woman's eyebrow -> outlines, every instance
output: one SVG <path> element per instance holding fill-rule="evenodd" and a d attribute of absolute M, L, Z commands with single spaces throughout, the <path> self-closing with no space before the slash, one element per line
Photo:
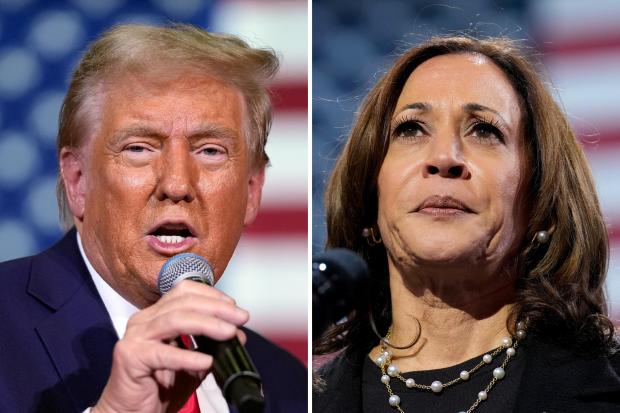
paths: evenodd
<path fill-rule="evenodd" d="M 491 108 L 478 103 L 466 103 L 461 107 L 465 110 L 471 112 L 490 112 L 498 116 L 503 118 L 497 110 Z"/>
<path fill-rule="evenodd" d="M 497 110 L 491 108 L 481 104 L 471 102 L 473 103 L 467 103 L 462 106 L 464 110 L 471 113 L 474 112 L 488 112 L 492 113 L 498 117 L 499 117 L 501 121 L 505 127 L 511 130 L 511 126 Z"/>
<path fill-rule="evenodd" d="M 432 105 L 428 103 L 424 102 L 413 102 L 415 103 L 410 103 L 403 106 L 399 109 L 398 113 L 399 113 L 405 110 L 410 109 L 418 110 L 426 112 L 426 111 L 430 111 L 432 109 Z"/>

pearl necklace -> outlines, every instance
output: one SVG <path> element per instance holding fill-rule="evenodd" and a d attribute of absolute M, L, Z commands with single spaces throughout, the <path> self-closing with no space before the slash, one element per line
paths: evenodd
<path fill-rule="evenodd" d="M 386 387 L 389 395 L 388 404 L 401 413 L 405 413 L 400 406 L 400 397 L 393 392 L 390 382 L 393 379 L 397 379 L 403 382 L 408 389 L 416 389 L 424 391 L 431 391 L 436 394 L 441 393 L 444 389 L 465 381 L 469 380 L 470 376 L 486 364 L 490 364 L 495 357 L 505 350 L 506 356 L 501 365 L 493 370 L 492 378 L 487 386 L 479 392 L 476 399 L 467 411 L 461 411 L 458 413 L 471 413 L 478 407 L 480 403 L 486 400 L 490 391 L 498 381 L 504 378 L 506 373 L 505 370 L 506 366 L 515 355 L 520 340 L 525 337 L 525 324 L 518 321 L 517 326 L 516 338 L 504 337 L 500 346 L 490 353 L 484 354 L 480 362 L 470 369 L 461 371 L 458 377 L 445 383 L 438 380 L 433 381 L 430 385 L 419 384 L 412 378 L 405 379 L 400 373 L 398 369 L 392 362 L 392 355 L 385 344 L 381 344 L 381 353 L 374 361 L 380 369 L 382 374 L 380 380 Z M 391 333 L 391 327 L 384 339 L 387 342 Z"/>

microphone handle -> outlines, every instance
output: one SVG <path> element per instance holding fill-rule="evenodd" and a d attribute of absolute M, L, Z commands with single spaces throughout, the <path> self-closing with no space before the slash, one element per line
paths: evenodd
<path fill-rule="evenodd" d="M 261 379 L 245 348 L 239 341 L 237 337 L 227 341 L 216 341 L 203 336 L 191 336 L 196 346 L 195 350 L 213 356 L 213 366 L 212 371 L 219 387 L 227 400 L 237 407 L 240 413 L 263 413 L 265 404 L 261 386 Z"/>

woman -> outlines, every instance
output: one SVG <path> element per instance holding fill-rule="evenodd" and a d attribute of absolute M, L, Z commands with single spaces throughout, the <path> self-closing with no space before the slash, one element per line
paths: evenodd
<path fill-rule="evenodd" d="M 347 321 L 334 327 L 314 346 L 316 355 L 345 349 L 318 371 L 313 406 L 316 412 L 603 412 L 620 411 L 620 356 L 615 356 L 614 328 L 607 316 L 604 286 L 608 249 L 607 236 L 587 161 L 567 121 L 529 61 L 511 41 L 503 39 L 477 40 L 461 37 L 435 38 L 404 53 L 369 93 L 329 183 L 326 194 L 328 246 L 353 249 L 368 261 L 374 285 Z"/>

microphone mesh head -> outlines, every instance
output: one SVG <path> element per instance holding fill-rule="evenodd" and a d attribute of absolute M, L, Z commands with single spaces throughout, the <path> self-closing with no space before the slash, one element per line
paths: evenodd
<path fill-rule="evenodd" d="M 162 266 L 158 278 L 158 289 L 162 295 L 169 291 L 175 285 L 175 281 L 186 274 L 190 273 L 194 276 L 198 276 L 206 283 L 210 285 L 214 285 L 214 278 L 213 271 L 208 261 L 202 257 L 191 253 L 182 253 L 172 257 Z"/>

